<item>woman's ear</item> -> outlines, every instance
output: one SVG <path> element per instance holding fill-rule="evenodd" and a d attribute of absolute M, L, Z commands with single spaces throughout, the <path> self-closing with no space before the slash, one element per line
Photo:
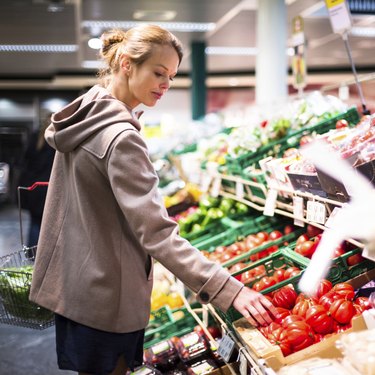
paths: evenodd
<path fill-rule="evenodd" d="M 127 76 L 128 75 L 130 74 L 131 67 L 131 63 L 129 59 L 126 55 L 123 55 L 121 62 L 121 68 Z"/>

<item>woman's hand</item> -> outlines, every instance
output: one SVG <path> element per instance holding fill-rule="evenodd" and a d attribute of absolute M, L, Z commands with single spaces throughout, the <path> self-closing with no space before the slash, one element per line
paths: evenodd
<path fill-rule="evenodd" d="M 245 286 L 237 295 L 233 302 L 233 307 L 237 310 L 254 326 L 270 324 L 273 320 L 270 316 L 269 311 L 274 317 L 278 317 L 278 313 L 276 309 L 270 301 L 260 293 L 253 290 Z"/>

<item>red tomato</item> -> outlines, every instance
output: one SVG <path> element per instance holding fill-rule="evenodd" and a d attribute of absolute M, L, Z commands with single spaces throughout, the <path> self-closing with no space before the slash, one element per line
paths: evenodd
<path fill-rule="evenodd" d="M 344 282 L 343 283 L 339 283 L 335 285 L 332 289 L 332 290 L 342 298 L 344 298 L 348 300 L 353 300 L 355 293 L 353 286 L 351 284 Z"/>
<path fill-rule="evenodd" d="M 288 286 L 285 286 L 275 291 L 273 297 L 273 304 L 276 306 L 283 307 L 288 309 L 292 309 L 294 307 L 297 296 L 297 294 L 293 288 Z"/>
<path fill-rule="evenodd" d="M 278 313 L 278 316 L 274 318 L 274 321 L 277 323 L 282 324 L 283 320 L 288 316 L 291 314 L 290 310 L 286 309 L 282 307 L 275 307 Z"/>
<path fill-rule="evenodd" d="M 348 266 L 352 266 L 360 263 L 364 261 L 364 260 L 363 256 L 359 253 L 357 253 L 347 258 L 346 261 Z"/>
<path fill-rule="evenodd" d="M 308 224 L 306 228 L 306 234 L 310 237 L 308 238 L 312 238 L 322 233 L 323 231 L 323 230 L 314 226 L 310 224 Z"/>
<path fill-rule="evenodd" d="M 284 277 L 286 279 L 288 279 L 299 274 L 300 274 L 301 270 L 298 267 L 292 266 L 290 267 L 289 267 L 285 270 Z"/>
<path fill-rule="evenodd" d="M 222 337 L 222 335 L 221 331 L 218 327 L 214 326 L 208 326 L 207 329 L 208 331 L 214 339 L 217 339 Z"/>
<path fill-rule="evenodd" d="M 294 226 L 289 224 L 285 226 L 283 232 L 284 230 L 284 235 L 287 235 L 293 232 L 294 232 L 295 228 L 293 227 Z"/>
<path fill-rule="evenodd" d="M 276 281 L 279 282 L 283 281 L 285 278 L 285 269 L 278 269 L 274 271 L 273 276 Z"/>
<path fill-rule="evenodd" d="M 256 235 L 256 237 L 262 240 L 263 243 L 265 241 L 268 240 L 268 233 L 264 231 L 260 231 L 262 232 L 258 232 Z"/>
<path fill-rule="evenodd" d="M 315 251 L 317 247 L 317 243 L 314 242 L 310 240 L 308 240 L 306 241 L 296 245 L 295 250 L 295 252 L 305 257 L 310 258 L 311 258 Z"/>
<path fill-rule="evenodd" d="M 296 245 L 297 245 L 304 242 L 309 240 L 310 239 L 307 234 L 303 234 L 301 235 L 297 238 Z"/>
<path fill-rule="evenodd" d="M 228 270 L 232 275 L 237 272 L 246 267 L 247 265 L 245 263 L 241 262 L 239 262 L 230 267 Z M 242 274 L 237 274 L 239 275 L 234 276 L 237 280 L 241 281 L 242 279 Z"/>
<path fill-rule="evenodd" d="M 271 240 L 272 241 L 282 237 L 284 235 L 278 230 L 274 230 L 269 233 L 269 240 Z"/>
<path fill-rule="evenodd" d="M 264 289 L 265 289 L 265 287 L 264 283 L 262 279 L 260 279 L 260 280 L 253 284 L 252 289 L 259 292 Z"/>
<path fill-rule="evenodd" d="M 333 332 L 334 326 L 334 321 L 325 308 L 321 305 L 314 305 L 307 310 L 306 315 L 306 321 L 313 329 L 316 333 L 323 334 L 328 334 Z"/>
<path fill-rule="evenodd" d="M 311 307 L 318 304 L 318 302 L 316 299 L 310 298 L 303 298 L 305 299 L 301 299 L 297 302 L 296 300 L 296 303 L 294 307 L 293 306 L 292 314 L 302 316 L 300 317 L 305 317 L 306 315 L 307 310 Z"/>
<path fill-rule="evenodd" d="M 319 300 L 319 304 L 322 305 L 328 310 L 333 302 L 334 301 L 339 298 L 340 298 L 336 293 L 331 290 L 327 293 L 321 296 Z"/>
<path fill-rule="evenodd" d="M 329 309 L 329 312 L 334 319 L 338 322 L 342 324 L 348 324 L 350 323 L 352 318 L 355 314 L 355 309 L 352 302 L 344 299 L 336 299 L 332 304 Z"/>
<path fill-rule="evenodd" d="M 298 351 L 307 347 L 311 345 L 315 342 L 315 336 L 313 331 L 307 323 L 303 321 L 296 321 L 289 324 L 287 328 L 283 332 L 282 337 L 280 337 L 280 342 L 286 341 L 291 347 L 293 351 Z"/>
<path fill-rule="evenodd" d="M 341 119 L 336 122 L 336 129 L 341 129 L 349 127 L 349 125 L 348 121 L 344 119 Z"/>
<path fill-rule="evenodd" d="M 327 293 L 331 290 L 333 286 L 331 282 L 330 281 L 326 279 L 322 279 L 319 283 L 316 293 L 316 298 L 320 299 L 323 295 Z"/>
<path fill-rule="evenodd" d="M 247 270 L 240 275 L 241 277 L 240 281 L 244 284 L 248 284 L 253 281 L 254 281 L 255 277 L 253 274 L 252 270 Z"/>
<path fill-rule="evenodd" d="M 271 276 L 265 276 L 261 279 L 264 285 L 264 289 L 266 289 L 276 284 L 277 283 L 276 279 Z"/>

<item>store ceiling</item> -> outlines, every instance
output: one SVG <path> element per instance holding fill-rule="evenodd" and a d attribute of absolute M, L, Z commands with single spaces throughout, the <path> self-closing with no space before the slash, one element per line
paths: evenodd
<path fill-rule="evenodd" d="M 206 32 L 175 32 L 185 46 L 186 54 L 179 72 L 188 74 L 190 70 L 190 46 L 193 41 L 204 40 L 207 46 L 234 47 L 256 47 L 257 0 L 79 0 L 0 0 L 0 45 L 20 45 L 30 49 L 32 45 L 67 45 L 74 52 L 40 52 L 0 51 L 0 85 L 10 80 L 14 83 L 21 79 L 43 80 L 62 84 L 64 77 L 74 76 L 77 81 L 81 75 L 86 82 L 88 76 L 95 76 L 95 71 L 92 67 L 96 60 L 96 51 L 86 46 L 89 39 L 101 30 L 86 26 L 88 21 L 135 21 L 134 16 L 135 12 L 149 10 L 155 18 L 162 11 L 174 11 L 176 16 L 169 22 L 216 23 L 216 29 Z M 289 39 L 291 34 L 291 21 L 297 14 L 304 16 L 307 45 L 307 58 L 308 68 L 312 70 L 346 68 L 350 71 L 350 65 L 343 40 L 338 36 L 333 34 L 324 1 L 308 0 L 286 0 Z M 256 56 L 207 56 L 207 65 L 208 73 L 230 72 L 254 72 Z M 375 67 L 373 52 L 375 45 L 375 38 L 349 36 L 353 57 L 357 67 Z M 375 17 L 370 15 L 353 16 L 354 25 L 375 27 Z M 153 20 L 146 17 L 146 21 Z"/>

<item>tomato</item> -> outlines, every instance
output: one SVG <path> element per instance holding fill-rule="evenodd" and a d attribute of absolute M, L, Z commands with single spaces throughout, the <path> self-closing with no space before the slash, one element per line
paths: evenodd
<path fill-rule="evenodd" d="M 284 277 L 286 279 L 288 279 L 299 274 L 300 274 L 301 270 L 298 267 L 292 266 L 290 267 L 289 267 L 285 270 Z"/>
<path fill-rule="evenodd" d="M 284 273 L 285 275 L 285 269 L 278 269 L 274 271 L 273 276 L 276 281 L 279 282 L 283 281 L 285 278 Z"/>
<path fill-rule="evenodd" d="M 306 315 L 307 310 L 311 307 L 318 304 L 316 300 L 310 298 L 306 298 L 304 299 L 300 299 L 298 303 L 297 301 L 294 307 L 293 306 L 292 314 L 302 316 L 300 317 L 305 317 Z"/>
<path fill-rule="evenodd" d="M 313 329 L 316 333 L 323 334 L 327 334 L 333 332 L 334 325 L 334 321 L 332 317 L 328 313 L 326 309 L 321 305 L 314 305 L 307 310 L 306 315 L 306 321 Z"/>
<path fill-rule="evenodd" d="M 348 128 L 349 126 L 349 124 L 347 120 L 345 119 L 341 119 L 337 121 L 335 127 L 337 128 L 335 129 L 339 129 Z"/>
<path fill-rule="evenodd" d="M 291 314 L 290 310 L 286 309 L 282 307 L 275 307 L 278 313 L 278 316 L 274 318 L 274 321 L 277 323 L 282 324 L 283 320 L 288 316 Z"/>
<path fill-rule="evenodd" d="M 333 286 L 331 282 L 330 281 L 326 279 L 322 279 L 319 283 L 316 293 L 316 298 L 320 299 L 323 295 L 327 293 L 331 290 Z"/>
<path fill-rule="evenodd" d="M 296 245 L 298 245 L 304 242 L 309 240 L 310 239 L 308 235 L 307 234 L 303 234 L 301 235 L 297 238 Z"/>
<path fill-rule="evenodd" d="M 310 239 L 322 233 L 323 231 L 323 230 L 317 227 L 312 225 L 313 224 L 308 224 L 306 228 L 306 233 Z"/>
<path fill-rule="evenodd" d="M 313 331 L 311 327 L 304 321 L 296 321 L 289 324 L 287 328 L 285 328 L 280 339 L 281 342 L 286 341 L 291 347 L 293 351 L 298 351 L 307 347 L 311 345 L 315 342 L 315 336 Z"/>
<path fill-rule="evenodd" d="M 289 224 L 285 226 L 283 231 L 285 236 L 286 235 L 287 235 L 293 232 L 294 232 L 295 228 L 293 227 L 294 226 Z"/>
<path fill-rule="evenodd" d="M 264 231 L 260 231 L 262 232 L 258 232 L 256 235 L 256 237 L 262 240 L 263 243 L 265 241 L 268 240 L 268 233 Z"/>
<path fill-rule="evenodd" d="M 208 331 L 214 339 L 218 339 L 222 337 L 222 333 L 220 329 L 218 327 L 214 326 L 208 326 L 207 329 Z"/>
<path fill-rule="evenodd" d="M 269 233 L 269 240 L 271 240 L 272 241 L 282 237 L 284 235 L 278 230 L 274 230 Z"/>
<path fill-rule="evenodd" d="M 309 143 L 315 139 L 310 135 L 305 135 L 301 137 L 299 143 L 300 147 L 301 147 Z"/>
<path fill-rule="evenodd" d="M 335 300 L 341 298 L 336 293 L 331 290 L 327 293 L 321 296 L 319 300 L 319 304 L 324 306 L 328 311 L 331 305 Z"/>
<path fill-rule="evenodd" d="M 254 270 L 248 270 L 244 272 L 239 276 L 241 276 L 240 280 L 244 285 L 248 284 L 253 281 L 254 281 L 255 277 L 252 271 Z"/>
<path fill-rule="evenodd" d="M 264 289 L 266 289 L 276 284 L 277 283 L 276 279 L 271 276 L 264 276 L 262 279 L 264 285 Z"/>
<path fill-rule="evenodd" d="M 308 240 L 296 245 L 295 250 L 295 252 L 305 257 L 310 258 L 311 258 L 315 251 L 317 247 L 317 243 L 314 242 L 310 240 Z"/>
<path fill-rule="evenodd" d="M 233 275 L 234 273 L 239 271 L 247 266 L 245 263 L 241 262 L 235 264 L 228 269 L 229 272 Z M 235 276 L 234 276 L 237 280 L 242 281 L 242 276 L 243 275 L 239 274 Z"/>
<path fill-rule="evenodd" d="M 276 306 L 283 307 L 288 309 L 292 309 L 294 307 L 297 296 L 297 294 L 293 288 L 288 286 L 285 286 L 274 292 L 273 299 L 273 304 Z"/>
<path fill-rule="evenodd" d="M 262 279 L 260 279 L 260 280 L 253 284 L 252 289 L 258 292 L 259 292 L 266 288 L 265 287 L 264 283 Z"/>
<path fill-rule="evenodd" d="M 267 332 L 266 338 L 273 344 L 279 346 L 284 356 L 286 356 L 292 353 L 292 350 L 289 344 L 286 342 L 284 332 L 284 328 L 278 325 L 272 326 L 273 323 L 271 323 Z"/>
<path fill-rule="evenodd" d="M 342 298 L 334 301 L 333 302 L 329 309 L 329 312 L 334 319 L 338 322 L 342 324 L 346 324 L 350 323 L 352 318 L 355 314 L 355 309 L 352 302 Z"/>
<path fill-rule="evenodd" d="M 305 321 L 304 317 L 300 316 L 301 315 L 296 315 L 291 313 L 291 314 L 285 317 L 282 322 L 282 326 L 285 328 L 289 326 L 292 323 L 298 321 Z"/>
<path fill-rule="evenodd" d="M 339 283 L 335 285 L 332 289 L 335 293 L 339 295 L 339 296 L 348 300 L 353 300 L 355 293 L 353 286 L 351 284 L 344 282 L 343 283 Z"/>
<path fill-rule="evenodd" d="M 347 258 L 346 261 L 348 266 L 352 266 L 360 263 L 364 261 L 364 260 L 363 256 L 359 253 L 357 253 Z"/>
<path fill-rule="evenodd" d="M 334 251 L 333 255 L 332 256 L 333 259 L 338 257 L 346 253 L 346 252 L 342 245 L 339 245 Z"/>

